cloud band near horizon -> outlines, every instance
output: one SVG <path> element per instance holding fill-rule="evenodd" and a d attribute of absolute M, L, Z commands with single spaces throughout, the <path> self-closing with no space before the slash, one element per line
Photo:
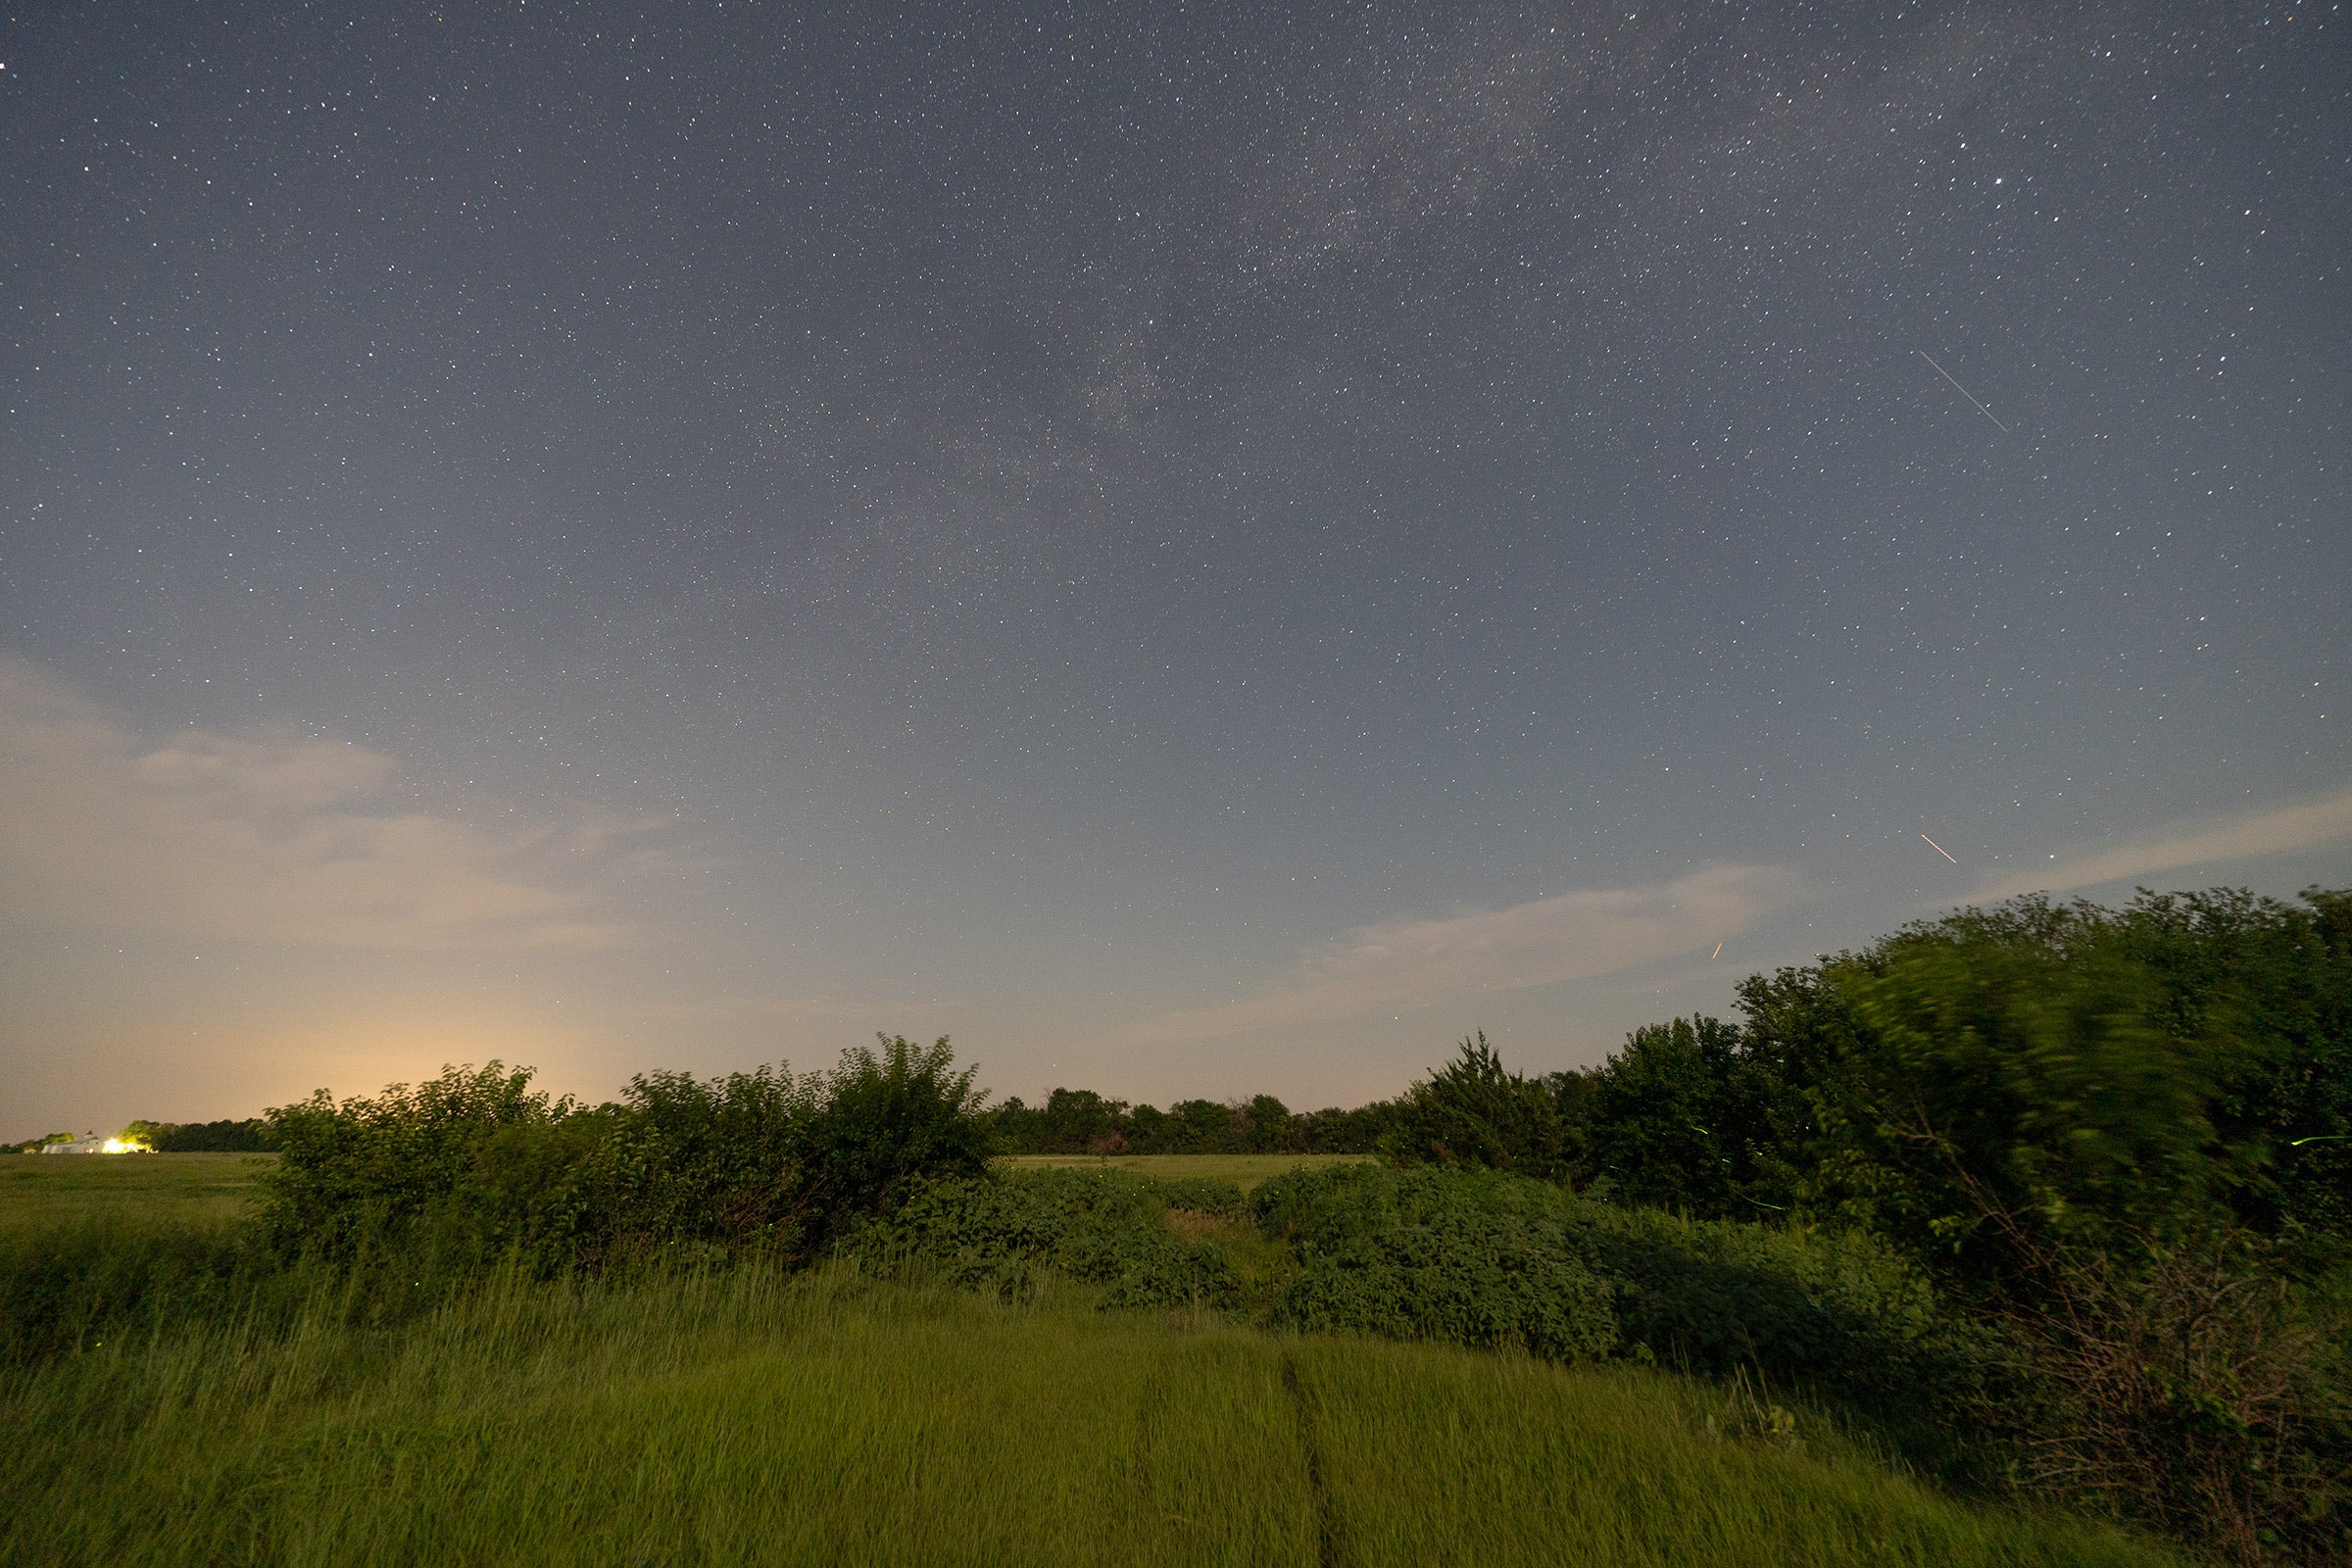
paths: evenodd
<path fill-rule="evenodd" d="M 1251 997 L 1210 1006 L 1174 1010 L 1145 1020 L 1124 1032 L 1121 1043 L 1133 1047 L 1172 1044 L 1340 1020 L 1383 1008 L 1613 974 L 1700 950 L 1735 934 L 1799 896 L 1801 881 L 1793 872 L 1767 865 L 1714 864 L 1669 883 L 1572 892 L 1494 910 L 1475 909 L 1441 918 L 1391 920 L 1358 928 L 1298 961 L 1286 976 Z"/>
<path fill-rule="evenodd" d="M 0 658 L 0 906 L 27 918 L 94 927 L 317 946 L 407 950 L 470 947 L 593 952 L 619 944 L 624 927 L 599 916 L 588 896 L 537 868 L 534 858 L 553 848 L 581 851 L 568 859 L 610 862 L 612 847 L 644 827 L 592 810 L 496 839 L 451 816 L 386 808 L 380 800 L 399 770 L 393 758 L 355 743 L 280 731 L 233 736 L 191 728 L 147 737 L 41 670 L 19 660 Z"/>

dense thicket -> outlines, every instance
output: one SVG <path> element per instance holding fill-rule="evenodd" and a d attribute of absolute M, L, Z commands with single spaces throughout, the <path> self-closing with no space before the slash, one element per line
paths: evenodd
<path fill-rule="evenodd" d="M 899 1209 L 862 1226 L 848 1250 L 866 1261 L 889 1264 L 914 1258 L 939 1268 L 956 1284 L 1009 1298 L 1028 1292 L 1045 1269 L 1108 1287 L 1107 1305 L 1237 1305 L 1244 1296 L 1242 1279 L 1221 1247 L 1188 1245 L 1168 1221 L 1171 1209 L 1198 1216 L 1231 1216 L 1245 1212 L 1241 1192 L 1229 1182 L 1159 1182 L 1122 1170 L 1042 1169 L 942 1181 L 926 1187 Z"/>
<path fill-rule="evenodd" d="M 1835 1227 L 1887 1246 L 1988 1336 L 1990 1380 L 1973 1417 L 2007 1440 L 2019 1473 L 2250 1560 L 2290 1545 L 2315 1557 L 2344 1553 L 2352 1446 L 2352 895 L 2312 890 L 2298 906 L 2233 892 L 2142 896 L 2120 910 L 2030 899 L 1910 927 L 1867 949 L 1745 982 L 1739 1024 L 1698 1017 L 1642 1029 L 1597 1069 L 1532 1080 L 1506 1071 L 1481 1037 L 1402 1098 L 1386 1151 L 1398 1162 L 1531 1171 L 1596 1197 L 1698 1218 Z"/>
<path fill-rule="evenodd" d="M 1642 1028 L 1598 1068 L 1533 1079 L 1507 1073 L 1480 1036 L 1398 1102 L 1384 1149 L 1401 1163 L 1467 1163 L 1553 1176 L 1591 1195 L 1718 1219 L 1799 1212 L 1857 1226 L 1897 1244 L 1952 1288 L 1999 1295 L 2028 1290 L 2051 1250 L 2176 1244 L 2228 1229 L 2279 1246 L 2305 1275 L 2341 1261 L 2352 1213 L 2352 895 L 2312 891 L 2299 906 L 2229 891 L 2141 897 L 2121 910 L 2031 899 L 1911 927 L 1865 950 L 1744 982 L 1740 1024 L 1701 1017 Z"/>
<path fill-rule="evenodd" d="M 761 1252 L 791 1261 L 811 1256 L 862 1217 L 886 1210 L 921 1181 L 978 1175 L 985 1167 L 989 1140 L 970 1067 L 957 1072 L 946 1038 L 927 1048 L 885 1036 L 879 1050 L 852 1049 L 831 1071 L 798 1077 L 778 1066 L 704 1080 L 678 1073 L 639 1074 L 618 1102 L 590 1107 L 531 1091 L 529 1069 L 452 1068 L 426 1084 L 393 1086 L 377 1097 L 335 1101 L 324 1092 L 268 1114 L 281 1156 L 265 1175 L 264 1230 L 284 1250 L 355 1258 L 393 1249 L 431 1256 L 447 1266 L 519 1258 L 549 1273 L 662 1255 Z"/>

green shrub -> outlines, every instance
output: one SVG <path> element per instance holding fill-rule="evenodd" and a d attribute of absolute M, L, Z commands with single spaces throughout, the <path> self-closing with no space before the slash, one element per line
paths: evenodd
<path fill-rule="evenodd" d="M 976 1067 L 957 1073 L 946 1036 L 928 1048 L 917 1048 L 901 1037 L 882 1039 L 881 1054 L 862 1048 L 848 1051 L 830 1073 L 803 1081 L 804 1102 L 791 1150 L 795 1200 L 811 1247 L 835 1234 L 842 1223 L 856 1216 L 887 1211 L 917 1185 L 938 1178 L 977 1177 L 986 1170 L 991 1149 L 989 1130 L 979 1111 L 983 1096 L 972 1088 Z"/>
<path fill-rule="evenodd" d="M 858 1218 L 888 1209 L 922 1180 L 978 1175 L 987 1166 L 988 1135 L 969 1068 L 957 1073 L 946 1038 L 925 1049 L 897 1036 L 845 1054 L 832 1071 L 797 1078 L 781 1066 L 707 1079 L 663 1071 L 634 1077 L 620 1102 L 591 1109 L 529 1092 L 529 1069 L 450 1068 L 434 1081 L 336 1102 L 325 1091 L 268 1115 L 283 1156 L 265 1177 L 264 1229 L 280 1251 L 354 1260 L 377 1253 L 425 1256 L 462 1271 L 511 1257 L 545 1275 L 670 1256 L 770 1254 L 794 1261 L 809 1258 Z"/>
<path fill-rule="evenodd" d="M 1042 1268 L 1110 1287 L 1104 1305 L 1234 1304 L 1241 1286 L 1228 1260 L 1215 1246 L 1189 1247 L 1169 1228 L 1169 1207 L 1198 1208 L 1205 1199 L 1240 1209 L 1240 1194 L 1230 1184 L 1210 1182 L 1160 1183 L 1123 1170 L 1050 1169 L 1001 1171 L 978 1179 L 945 1180 L 925 1185 L 893 1212 L 862 1227 L 846 1248 L 850 1254 L 872 1264 L 917 1260 L 943 1268 L 953 1283 L 1009 1297 L 1029 1291 Z"/>
<path fill-rule="evenodd" d="M 272 1240 L 287 1250 L 349 1256 L 372 1240 L 401 1231 L 450 1196 L 466 1179 L 482 1145 L 504 1128 L 548 1122 L 571 1112 L 572 1104 L 529 1092 L 530 1068 L 510 1071 L 494 1060 L 479 1068 L 448 1067 L 438 1078 L 419 1085 L 395 1084 L 373 1099 L 353 1098 L 337 1103 L 324 1088 L 297 1104 L 270 1108 L 265 1119 L 281 1152 L 280 1161 L 264 1178 L 263 1225 Z"/>
<path fill-rule="evenodd" d="M 1278 1176 L 1256 1189 L 1254 1206 L 1263 1226 L 1295 1244 L 1298 1270 L 1276 1298 L 1270 1315 L 1278 1326 L 1307 1330 L 1336 1329 L 1494 1348 L 1516 1347 L 1558 1361 L 1604 1355 L 1619 1339 L 1608 1284 L 1594 1273 L 1562 1226 L 1549 1186 L 1474 1169 L 1407 1171 L 1358 1166 Z"/>
<path fill-rule="evenodd" d="M 1294 1327 L 1338 1327 L 1477 1345 L 1515 1345 L 1560 1359 L 1617 1351 L 1714 1374 L 1751 1368 L 1773 1382 L 1893 1415 L 1971 1388 L 1985 1339 L 1941 1310 L 1930 1288 L 1886 1250 L 1866 1240 L 1732 1222 L 1699 1222 L 1585 1200 L 1551 1185 L 1479 1169 L 1394 1169 L 1361 1165 L 1292 1173 L 1263 1183 L 1251 1197 L 1261 1227 L 1296 1246 L 1299 1267 L 1274 1305 L 1275 1321 Z"/>
<path fill-rule="evenodd" d="M 1156 1185 L 1167 1208 L 1231 1218 L 1245 1218 L 1250 1212 L 1249 1203 L 1240 1187 L 1231 1181 L 1202 1177 L 1158 1178 Z"/>

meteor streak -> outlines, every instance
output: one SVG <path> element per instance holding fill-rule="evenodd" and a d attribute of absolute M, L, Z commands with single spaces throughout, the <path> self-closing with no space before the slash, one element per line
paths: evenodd
<path fill-rule="evenodd" d="M 2012 433 L 1983 403 L 1978 400 L 1937 362 L 1923 349 L 1916 351 L 1982 413 L 2005 434 Z"/>
<path fill-rule="evenodd" d="M 1948 860 L 1955 864 L 1959 863 L 1955 858 L 1951 856 L 1932 839 L 1923 833 L 1919 835 Z"/>
<path fill-rule="evenodd" d="M 1719 958 L 1724 943 L 1719 942 L 1711 956 L 1711 961 L 1716 958 Z"/>

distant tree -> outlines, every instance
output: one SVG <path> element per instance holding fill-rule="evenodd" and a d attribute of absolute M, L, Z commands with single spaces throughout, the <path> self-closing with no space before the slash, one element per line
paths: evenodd
<path fill-rule="evenodd" d="M 1119 1135 L 1126 1140 L 1128 1154 L 1165 1154 L 1169 1150 L 1169 1115 L 1154 1104 L 1140 1104 L 1119 1117 Z"/>
<path fill-rule="evenodd" d="M 267 1152 L 275 1151 L 277 1144 L 265 1118 L 250 1118 L 240 1120 L 226 1119 L 204 1123 L 134 1122 L 131 1127 L 149 1129 L 143 1138 L 149 1147 L 161 1152 Z"/>
<path fill-rule="evenodd" d="M 1171 1152 L 1209 1153 L 1234 1152 L 1237 1112 L 1223 1102 L 1204 1099 L 1179 1101 L 1169 1107 Z"/>
<path fill-rule="evenodd" d="M 1390 1102 L 1347 1110 L 1332 1108 L 1308 1114 L 1295 1114 L 1277 1098 L 1266 1094 L 1231 1102 L 1200 1099 L 1180 1102 L 1165 1110 L 1149 1103 L 1130 1104 L 1090 1091 L 1056 1088 L 1041 1107 L 1009 1097 L 989 1113 L 1000 1148 L 1009 1153 L 1129 1153 L 1371 1152 L 1394 1117 Z"/>
<path fill-rule="evenodd" d="M 1301 1152 L 1328 1153 L 1376 1153 L 1383 1140 L 1396 1128 L 1398 1102 L 1384 1101 L 1349 1109 L 1331 1107 L 1296 1116 L 1293 1131 L 1294 1147 Z"/>
<path fill-rule="evenodd" d="M 1289 1152 L 1295 1145 L 1295 1118 L 1282 1101 L 1270 1094 L 1252 1097 L 1241 1110 L 1243 1152 L 1264 1153 Z"/>

